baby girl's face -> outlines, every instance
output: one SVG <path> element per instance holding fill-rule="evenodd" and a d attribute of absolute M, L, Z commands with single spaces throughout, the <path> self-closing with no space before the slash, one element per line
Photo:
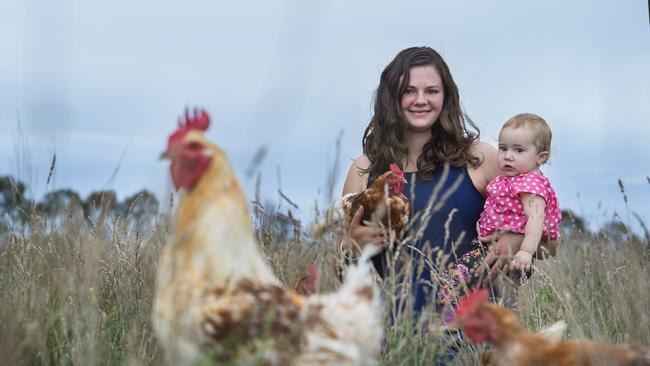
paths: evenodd
<path fill-rule="evenodd" d="M 534 132 L 531 128 L 523 127 L 515 128 L 511 127 L 507 127 L 502 129 L 499 135 L 499 139 L 498 154 L 497 154 L 499 166 L 503 174 L 507 176 L 514 176 L 532 171 L 537 170 L 544 161 L 547 152 L 539 152 L 534 143 L 536 137 Z"/>

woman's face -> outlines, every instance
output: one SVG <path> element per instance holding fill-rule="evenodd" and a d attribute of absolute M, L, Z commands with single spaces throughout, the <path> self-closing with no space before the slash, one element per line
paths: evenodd
<path fill-rule="evenodd" d="M 417 66 L 410 69 L 409 73 L 410 79 L 405 92 L 401 98 L 401 108 L 409 123 L 409 129 L 416 132 L 423 131 L 428 131 L 437 120 L 441 113 L 444 101 L 444 90 L 441 78 L 437 70 L 432 66 Z"/>

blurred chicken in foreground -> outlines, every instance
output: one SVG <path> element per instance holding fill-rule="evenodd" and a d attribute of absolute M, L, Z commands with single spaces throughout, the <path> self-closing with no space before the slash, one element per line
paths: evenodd
<path fill-rule="evenodd" d="M 211 121 L 205 111 L 195 111 L 192 115 L 186 113 L 178 128 L 170 137 L 163 157 L 171 160 L 171 175 L 175 188 L 181 190 L 174 231 L 160 258 L 153 312 L 153 322 L 155 333 L 171 364 L 219 363 L 247 356 L 250 349 L 263 344 L 260 357 L 265 364 L 289 365 L 373 365 L 380 348 L 382 333 L 381 306 L 378 291 L 370 276 L 368 258 L 374 251 L 368 248 L 358 266 L 350 270 L 340 290 L 336 293 L 304 297 L 291 290 L 283 288 L 258 249 L 248 211 L 248 202 L 224 152 L 207 140 L 204 134 Z"/>
<path fill-rule="evenodd" d="M 488 355 L 483 357 L 483 365 L 521 366 L 528 365 L 532 366 L 539 365 L 557 366 L 580 365 L 607 365 L 611 366 L 636 365 L 650 365 L 650 348 L 635 348 L 627 346 L 618 346 L 601 342 L 585 340 L 574 340 L 562 341 L 555 337 L 536 334 L 531 333 L 521 327 L 512 311 L 504 307 L 488 302 L 489 294 L 488 290 L 482 289 L 471 293 L 459 303 L 455 316 L 455 326 L 463 329 L 466 336 L 474 343 L 490 343 L 494 348 Z"/>

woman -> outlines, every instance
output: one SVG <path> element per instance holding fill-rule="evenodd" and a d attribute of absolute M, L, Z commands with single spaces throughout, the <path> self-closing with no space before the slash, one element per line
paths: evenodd
<path fill-rule="evenodd" d="M 362 191 L 379 175 L 388 170 L 389 164 L 396 163 L 405 171 L 409 184 L 403 192 L 411 199 L 415 219 L 413 232 L 421 231 L 412 244 L 415 249 L 412 253 L 420 253 L 427 245 L 449 256 L 451 261 L 470 251 L 470 242 L 476 235 L 475 225 L 483 208 L 486 186 L 499 173 L 495 148 L 479 140 L 479 129 L 461 111 L 458 89 L 446 63 L 436 51 L 428 47 L 414 47 L 402 50 L 382 72 L 374 103 L 374 114 L 363 136 L 363 154 L 354 161 L 348 173 L 342 195 Z M 348 231 L 348 238 L 342 242 L 343 249 L 351 250 L 355 247 L 369 244 L 386 245 L 387 236 L 382 228 L 362 226 L 363 207 L 355 215 Z M 417 282 L 414 309 L 418 310 L 431 301 L 430 271 L 425 270 Z M 429 216 L 425 214 L 429 199 L 436 192 L 434 205 L 440 206 Z M 381 276 L 386 274 L 387 269 L 381 258 L 375 258 L 375 264 Z M 424 260 L 415 255 L 414 260 Z"/>

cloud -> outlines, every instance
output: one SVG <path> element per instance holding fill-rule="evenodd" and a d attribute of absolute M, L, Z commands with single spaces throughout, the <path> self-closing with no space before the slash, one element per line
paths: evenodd
<path fill-rule="evenodd" d="M 511 115 L 529 110 L 547 118 L 554 131 L 553 165 L 546 169 L 564 203 L 590 205 L 602 199 L 617 205 L 616 178 L 640 182 L 650 168 L 642 157 L 650 156 L 650 145 L 645 140 L 650 133 L 650 77 L 646 1 L 592 1 L 527 3 L 505 0 L 486 3 L 419 1 L 403 6 L 386 1 L 308 3 L 285 0 L 259 3 L 253 8 L 234 3 L 191 0 L 182 4 L 147 1 L 133 3 L 119 0 L 105 3 L 77 2 L 41 7 L 31 2 L 10 4 L 0 15 L 0 41 L 4 45 L 0 77 L 0 129 L 14 132 L 19 115 L 38 169 L 46 170 L 54 150 L 61 164 L 56 183 L 87 191 L 106 183 L 126 147 L 126 153 L 112 187 L 125 196 L 148 186 L 163 196 L 169 188 L 165 165 L 155 160 L 186 104 L 205 106 L 214 118 L 208 136 L 228 150 L 241 177 L 259 145 L 270 147 L 261 169 L 268 196 L 277 197 L 277 166 L 282 171 L 282 190 L 308 208 L 324 189 L 334 142 L 342 129 L 340 172 L 345 175 L 351 159 L 361 153 L 361 136 L 372 114 L 371 100 L 381 71 L 400 49 L 415 45 L 432 45 L 445 57 L 459 87 L 464 108 L 480 127 L 485 140 L 494 144 L 500 125 Z M 9 172 L 14 143 L 10 133 L 0 134 L 0 175 Z M 650 199 L 650 194 L 639 189 L 640 201 Z M 577 200 L 575 192 L 593 192 Z M 650 220 L 650 209 L 638 208 Z M 247 190 L 254 190 L 254 180 L 248 181 Z M 343 176 L 334 191 L 340 192 Z"/>

